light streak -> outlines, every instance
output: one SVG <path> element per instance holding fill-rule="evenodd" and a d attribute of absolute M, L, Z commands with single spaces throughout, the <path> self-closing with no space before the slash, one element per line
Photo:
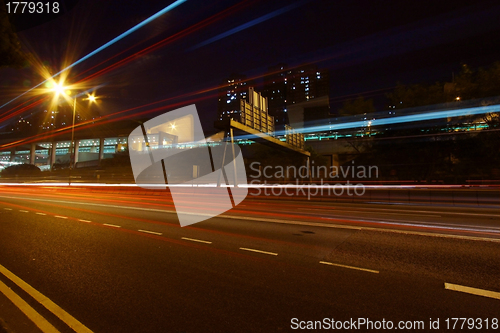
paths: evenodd
<path fill-rule="evenodd" d="M 309 1 L 310 0 L 303 0 L 274 11 L 265 15 L 250 21 L 232 29 L 209 39 L 190 48 L 189 51 L 193 51 L 194 50 L 207 45 L 224 38 L 241 31 L 268 20 L 289 11 L 298 7 Z"/>
<path fill-rule="evenodd" d="M 433 120 L 459 117 L 464 116 L 479 115 L 494 112 L 500 112 L 500 105 L 490 105 L 492 106 L 471 107 L 473 108 L 458 109 L 429 112 L 418 114 L 409 115 L 392 117 L 388 118 L 374 119 L 369 120 L 371 123 L 370 127 L 374 127 L 378 126 L 396 124 Z M 362 127 L 367 127 L 368 121 L 364 120 L 362 121 L 358 121 L 325 125 L 306 128 L 299 130 L 301 132 L 306 133 L 322 131 L 326 131 L 357 128 Z"/>
<path fill-rule="evenodd" d="M 0 183 L 0 186 L 11 187 L 16 187 L 20 186 L 25 187 L 120 187 L 139 188 L 143 184 L 127 183 L 118 183 L 114 184 L 102 183 L 71 183 L 71 184 L 60 182 L 20 183 L 8 182 L 10 183 Z M 374 189 L 415 189 L 419 188 L 424 189 L 449 189 L 472 188 L 480 187 L 481 188 L 499 188 L 500 186 L 492 184 L 490 185 L 432 185 L 427 184 L 423 185 L 364 185 L 365 188 Z M 238 187 L 247 188 L 305 188 L 318 189 L 332 187 L 329 185 L 301 184 L 298 185 L 294 184 L 238 184 Z M 207 185 L 185 184 L 147 184 L 147 186 L 163 189 L 166 187 L 207 187 Z M 353 188 L 353 185 L 339 185 L 339 188 Z M 218 187 L 215 182 L 208 187 Z M 235 187 L 232 185 L 224 185 L 223 187 Z"/>
<path fill-rule="evenodd" d="M 184 37 L 200 29 L 216 22 L 234 13 L 243 9 L 254 2 L 248 0 L 237 4 L 198 23 L 180 32 L 166 38 L 161 41 L 154 44 L 121 60 L 114 64 L 112 64 L 105 68 L 101 69 L 97 72 L 90 75 L 78 81 L 77 83 L 85 82 L 91 79 L 117 68 L 157 49 Z M 123 111 L 103 117 L 106 118 L 135 109 L 137 109 L 156 104 L 162 103 L 177 98 L 169 98 L 144 105 L 128 110 Z M 5 113 L 10 115 L 0 119 L 1 122 L 17 115 L 34 106 L 34 103 L 18 111 L 14 114 L 10 112 Z M 121 54 L 122 54 L 134 47 L 130 47 L 129 49 L 125 50 L 102 62 L 80 73 L 80 75 L 103 64 Z M 218 91 L 220 86 L 197 92 L 190 93 L 176 97 L 179 98 L 196 95 L 208 91 Z M 54 132 L 49 132 L 44 134 L 45 136 Z M 94 90 L 101 86 L 93 87 Z M 99 119 L 100 121 L 104 119 Z"/>
<path fill-rule="evenodd" d="M 63 69 L 49 78 L 28 90 L 11 100 L 1 106 L 0 105 L 0 109 L 21 97 L 31 91 L 39 87 L 43 84 L 52 79 L 56 77 L 62 73 L 72 68 L 78 64 L 84 61 L 98 53 L 122 39 L 127 36 L 159 17 L 173 9 L 188 0 L 178 0 L 173 3 L 131 28 L 100 47 L 81 58 L 72 64 Z"/>
<path fill-rule="evenodd" d="M 92 78 L 101 75 L 126 64 L 140 57 L 156 50 L 197 31 L 224 18 L 229 16 L 231 14 L 243 9 L 252 3 L 249 0 L 239 3 L 198 23 L 164 39 L 116 62 L 98 71 L 79 81 L 87 81 Z M 79 75 L 98 67 L 121 54 L 134 48 L 133 46 L 92 67 L 80 73 Z"/>
<path fill-rule="evenodd" d="M 488 113 L 500 112 L 500 104 L 495 105 L 474 107 L 460 109 L 444 110 L 409 115 L 389 117 L 388 118 L 372 119 L 371 114 L 366 115 L 367 120 L 342 122 L 342 117 L 338 123 L 302 128 L 295 128 L 295 131 L 299 133 L 312 133 L 326 131 L 335 131 L 349 129 L 364 128 L 368 127 L 368 123 L 371 122 L 370 127 L 373 128 L 378 126 L 407 123 L 411 123 L 425 121 L 461 117 L 465 116 L 480 115 Z M 243 135 L 238 137 L 238 139 L 246 139 L 254 137 L 253 135 Z M 285 131 L 275 132 L 275 135 L 286 135 Z M 405 111 L 399 110 L 397 112 L 403 112 Z"/>
<path fill-rule="evenodd" d="M 77 131 L 96 126 L 119 121 L 158 112 L 163 110 L 174 109 L 185 105 L 194 104 L 199 101 L 209 98 L 215 97 L 215 95 L 203 97 L 175 103 L 142 111 L 131 114 L 126 114 L 139 109 L 182 97 L 200 94 L 196 92 L 180 96 L 166 99 L 124 110 L 103 116 L 97 119 L 92 119 L 81 123 L 75 124 L 75 131 Z M 57 136 L 71 132 L 72 125 L 68 125 L 68 126 L 42 133 L 37 134 L 33 136 L 17 140 L 6 144 L 0 145 L 0 149 L 5 149 L 29 143 L 38 142 L 42 140 L 48 140 Z M 110 120 L 111 116 L 116 118 Z M 116 116 L 123 114 L 125 114 L 119 117 Z"/>
<path fill-rule="evenodd" d="M 31 102 L 31 104 L 27 105 L 16 111 L 12 111 L 16 108 L 11 109 L 10 112 L 2 114 L 0 117 L 0 123 L 12 118 L 23 113 L 31 108 L 41 104 L 47 100 L 47 98 L 43 98 L 34 102 Z M 27 101 L 30 102 L 33 98 L 29 100 Z M 4 117 L 4 114 L 8 114 L 6 115 Z"/>

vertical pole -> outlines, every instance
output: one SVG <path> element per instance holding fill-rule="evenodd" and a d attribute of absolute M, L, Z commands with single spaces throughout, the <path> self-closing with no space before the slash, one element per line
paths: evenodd
<path fill-rule="evenodd" d="M 74 132 L 75 124 L 76 104 L 76 95 L 73 99 L 73 105 L 72 124 L 72 128 L 70 146 L 70 150 L 69 148 L 70 156 L 69 175 L 68 182 L 70 186 L 71 184 L 71 172 L 73 168 L 73 148 Z"/>
<path fill-rule="evenodd" d="M 105 140 L 102 136 L 100 139 L 99 137 L 99 159 L 98 157 L 99 162 L 99 166 L 100 166 L 103 159 L 104 153 L 104 146 Z"/>
<path fill-rule="evenodd" d="M 307 160 L 307 169 L 309 181 L 311 184 L 312 180 L 312 177 L 310 167 L 310 158 L 308 155 Z"/>
<path fill-rule="evenodd" d="M 221 177 L 223 176 L 224 170 L 224 166 L 226 153 L 227 147 L 227 137 L 226 140 L 223 153 L 222 162 L 220 172 L 218 176 L 217 187 L 220 187 L 221 181 Z M 226 182 L 226 179 L 225 180 Z"/>
<path fill-rule="evenodd" d="M 53 171 L 53 166 L 55 162 L 56 158 L 56 143 L 54 140 L 51 144 L 49 160 L 50 170 Z"/>
<path fill-rule="evenodd" d="M 30 157 L 29 163 L 33 165 L 35 165 L 36 153 L 36 147 L 35 143 L 32 143 L 30 147 L 30 152 L 29 159 Z"/>
<path fill-rule="evenodd" d="M 230 131 L 231 143 L 233 159 L 233 163 L 234 181 L 234 188 L 236 188 L 238 184 L 237 179 L 237 175 L 236 158 L 234 144 L 234 140 L 233 129 L 231 126 Z"/>
<path fill-rule="evenodd" d="M 79 161 L 79 150 L 80 140 L 78 139 L 79 140 L 74 140 L 74 152 L 73 165 L 76 169 L 76 165 Z"/>

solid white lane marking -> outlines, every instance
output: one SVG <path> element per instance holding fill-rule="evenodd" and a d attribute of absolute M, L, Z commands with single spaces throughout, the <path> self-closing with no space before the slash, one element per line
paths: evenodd
<path fill-rule="evenodd" d="M 380 271 L 363 268 L 352 266 L 345 265 L 328 262 L 322 261 L 319 262 L 322 264 L 334 266 L 345 268 L 352 269 L 369 272 L 374 273 L 380 273 L 378 272 Z"/>
<path fill-rule="evenodd" d="M 449 290 L 458 291 L 470 294 L 487 297 L 491 298 L 498 299 L 500 300 L 500 292 L 497 292 L 480 289 L 471 287 L 463 286 L 449 283 L 445 283 L 445 289 Z"/>
<path fill-rule="evenodd" d="M 79 219 L 80 222 L 91 223 L 92 221 L 87 220 Z"/>
<path fill-rule="evenodd" d="M 190 241 L 204 243 L 208 244 L 212 244 L 212 242 L 203 240 L 195 239 L 184 237 L 181 238 L 181 239 Z"/>
<path fill-rule="evenodd" d="M 19 212 L 27 213 L 30 211 L 23 210 L 19 210 Z"/>
<path fill-rule="evenodd" d="M 63 216 L 59 216 L 57 215 L 53 217 L 64 219 L 67 219 L 69 217 Z"/>
<path fill-rule="evenodd" d="M 373 214 L 375 213 L 383 215 L 399 215 L 412 216 L 416 216 L 416 214 L 414 213 L 398 213 L 392 212 L 372 211 L 356 209 L 355 213 L 362 214 Z M 353 211 L 351 210 L 330 209 L 326 208 L 325 209 L 313 208 L 298 208 L 298 210 L 313 211 L 317 211 L 328 212 L 329 214 L 340 213 L 353 213 Z M 441 215 L 433 214 L 418 214 L 418 217 L 442 217 Z"/>
<path fill-rule="evenodd" d="M 121 226 L 112 224 L 108 224 L 104 223 L 103 225 L 116 228 L 121 228 Z"/>
<path fill-rule="evenodd" d="M 0 293 L 4 294 L 8 299 L 28 317 L 42 332 L 47 333 L 58 333 L 59 331 L 53 326 L 42 316 L 18 295 L 14 292 L 6 285 L 0 280 Z"/>
<path fill-rule="evenodd" d="M 240 250 L 250 251 L 253 252 L 260 253 L 264 254 L 277 256 L 279 254 L 277 253 L 269 252 L 255 249 L 245 248 L 240 248 Z"/>
<path fill-rule="evenodd" d="M 4 208 L 4 210 L 7 210 L 12 211 L 14 209 L 8 208 Z"/>
<path fill-rule="evenodd" d="M 500 215 L 498 214 L 487 214 L 479 213 L 459 212 L 443 211 L 421 210 L 404 210 L 392 209 L 374 208 L 370 208 L 368 209 L 362 209 L 360 210 L 367 211 L 397 211 L 402 212 L 423 213 L 433 214 L 452 215 L 461 215 L 459 216 L 468 215 L 475 216 L 494 217 L 499 217 Z"/>
<path fill-rule="evenodd" d="M 152 231 L 144 230 L 137 230 L 140 232 L 152 234 L 158 235 L 162 235 L 162 233 Z"/>
<path fill-rule="evenodd" d="M 0 265 L 0 273 L 9 279 L 22 289 L 47 309 L 55 315 L 70 327 L 77 333 L 93 333 L 93 332 L 72 316 L 48 298 L 35 289 L 11 272 L 4 267 L 5 266 Z M 56 331 L 46 331 L 49 332 L 58 332 Z"/>
<path fill-rule="evenodd" d="M 45 216 L 46 214 L 45 213 L 37 212 L 35 213 L 38 215 L 40 215 Z"/>
<path fill-rule="evenodd" d="M 428 217 L 443 217 L 440 215 L 435 215 L 437 214 L 432 215 L 428 214 L 420 214 L 416 215 L 411 213 L 400 213 L 382 212 L 376 212 L 377 214 L 386 215 L 400 215 L 409 216 Z M 360 212 L 362 211 L 356 213 L 373 214 L 373 212 Z"/>

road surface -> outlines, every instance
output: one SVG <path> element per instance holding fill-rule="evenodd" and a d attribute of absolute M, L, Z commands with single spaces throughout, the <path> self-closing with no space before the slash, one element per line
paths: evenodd
<path fill-rule="evenodd" d="M 376 325 L 384 320 L 415 329 L 422 321 L 425 331 L 430 329 L 430 320 L 439 320 L 440 329 L 446 329 L 446 318 L 479 318 L 484 329 L 488 318 L 490 329 L 495 318 L 500 318 L 500 264 L 500 222 L 498 209 L 437 206 L 350 204 L 248 198 L 240 205 L 228 213 L 188 227 L 179 227 L 172 203 L 168 198 L 140 193 L 110 193 L 68 189 L 3 187 L 0 196 L 0 264 L 3 270 L 0 279 L 60 332 L 71 332 L 71 321 L 61 320 L 56 312 L 47 309 L 17 283 L 22 280 L 92 332 L 267 332 L 294 331 L 316 321 L 327 322 L 365 318 Z"/>

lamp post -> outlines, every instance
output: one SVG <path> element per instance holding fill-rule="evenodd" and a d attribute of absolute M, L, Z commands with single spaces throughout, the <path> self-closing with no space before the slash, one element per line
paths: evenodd
<path fill-rule="evenodd" d="M 77 99 L 79 95 L 75 94 L 73 98 L 72 118 L 71 135 L 71 139 L 69 149 L 70 158 L 69 169 L 69 175 L 68 182 L 71 186 L 71 175 L 74 164 L 75 157 L 78 152 L 78 147 L 74 143 L 75 120 L 76 116 L 76 109 Z M 54 91 L 56 92 L 56 98 L 60 93 L 68 97 L 71 93 L 63 86 L 59 84 L 55 87 Z M 88 99 L 91 103 L 96 101 L 96 97 L 92 94 L 88 94 Z"/>
<path fill-rule="evenodd" d="M 71 175 L 74 163 L 74 156 L 75 156 L 73 151 L 74 139 L 75 120 L 76 110 L 76 102 L 77 98 L 76 94 L 73 98 L 73 104 L 72 119 L 72 123 L 71 138 L 69 151 L 70 153 L 69 174 L 68 181 L 69 187 L 71 184 Z M 74 153 L 78 153 L 78 147 L 77 146 Z"/>
<path fill-rule="evenodd" d="M 71 177 L 72 169 L 73 169 L 75 165 L 74 160 L 75 162 L 75 157 L 78 152 L 79 146 L 78 148 L 74 142 L 75 118 L 76 116 L 76 104 L 78 95 L 76 93 L 73 98 L 73 102 L 72 123 L 71 139 L 70 144 L 70 159 L 69 174 L 69 178 L 68 182 L 70 186 L 71 184 Z M 88 94 L 88 98 L 87 98 L 91 103 L 96 102 L 96 97 L 93 95 Z"/>

